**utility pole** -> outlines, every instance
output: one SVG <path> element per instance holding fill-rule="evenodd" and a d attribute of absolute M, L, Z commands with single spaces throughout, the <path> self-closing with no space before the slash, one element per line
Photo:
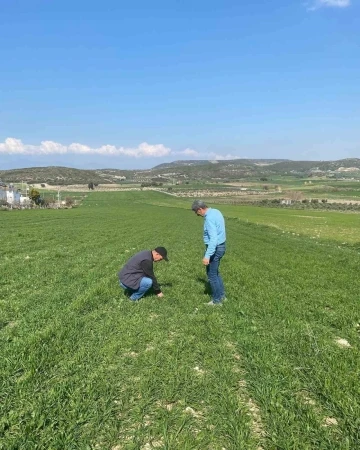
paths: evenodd
<path fill-rule="evenodd" d="M 58 208 L 60 208 L 60 197 L 61 199 L 60 192 L 60 188 L 58 188 L 57 201 L 58 199 Z"/>
<path fill-rule="evenodd" d="M 28 183 L 26 182 L 21 181 L 22 188 L 21 186 L 22 193 L 24 188 L 23 184 L 24 186 L 25 184 L 25 196 L 28 197 L 29 190 Z"/>

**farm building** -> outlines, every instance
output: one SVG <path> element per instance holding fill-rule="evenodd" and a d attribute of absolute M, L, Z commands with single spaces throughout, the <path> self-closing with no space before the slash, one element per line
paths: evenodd
<path fill-rule="evenodd" d="M 15 188 L 13 184 L 6 185 L 5 183 L 1 182 L 0 183 L 0 200 L 6 201 L 9 205 L 21 205 L 31 200 L 26 196 L 27 195 L 21 194 L 19 190 Z"/>

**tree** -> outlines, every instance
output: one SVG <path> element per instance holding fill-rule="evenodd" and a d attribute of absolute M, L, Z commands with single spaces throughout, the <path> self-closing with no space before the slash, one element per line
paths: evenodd
<path fill-rule="evenodd" d="M 29 198 L 36 204 L 38 204 L 40 200 L 40 195 L 39 191 L 33 188 L 32 187 L 29 193 Z"/>

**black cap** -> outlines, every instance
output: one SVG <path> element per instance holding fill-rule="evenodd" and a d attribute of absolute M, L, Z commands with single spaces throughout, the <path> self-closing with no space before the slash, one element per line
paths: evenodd
<path fill-rule="evenodd" d="M 167 252 L 167 250 L 163 247 L 156 247 L 154 250 L 159 254 L 162 256 L 165 261 L 168 261 Z"/>

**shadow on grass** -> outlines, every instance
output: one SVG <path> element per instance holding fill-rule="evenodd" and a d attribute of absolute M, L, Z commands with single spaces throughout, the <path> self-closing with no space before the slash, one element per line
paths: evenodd
<path fill-rule="evenodd" d="M 197 276 L 197 281 L 203 283 L 204 287 L 204 294 L 211 295 L 211 290 L 210 285 L 207 279 L 206 278 L 198 277 Z"/>

